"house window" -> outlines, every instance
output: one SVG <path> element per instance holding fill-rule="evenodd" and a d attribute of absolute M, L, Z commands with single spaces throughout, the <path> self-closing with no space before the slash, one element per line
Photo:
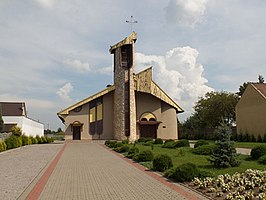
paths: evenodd
<path fill-rule="evenodd" d="M 89 132 L 91 135 L 98 134 L 102 134 L 103 128 L 103 108 L 102 97 L 100 97 L 90 102 L 89 117 Z"/>

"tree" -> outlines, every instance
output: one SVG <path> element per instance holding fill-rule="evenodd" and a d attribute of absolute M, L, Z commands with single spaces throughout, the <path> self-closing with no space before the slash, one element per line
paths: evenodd
<path fill-rule="evenodd" d="M 257 83 L 264 83 L 264 77 L 261 75 L 258 76 L 258 80 L 259 82 Z"/>
<path fill-rule="evenodd" d="M 223 92 L 209 92 L 205 94 L 205 97 L 201 97 L 198 101 L 195 106 L 195 114 L 197 117 L 201 122 L 201 124 L 206 124 L 205 127 L 210 127 L 214 128 L 218 126 L 222 121 L 224 121 L 229 124 L 231 124 L 235 122 L 235 107 L 239 99 L 238 95 L 232 93 L 221 91 Z"/>
<path fill-rule="evenodd" d="M 236 166 L 240 164 L 238 160 L 237 162 L 236 155 L 236 150 L 234 146 L 234 142 L 233 142 L 230 140 L 231 136 L 231 130 L 227 125 L 227 124 L 223 122 L 217 129 L 218 140 L 215 143 L 217 147 L 215 148 L 211 157 L 209 160 L 215 167 L 219 168 L 223 168 L 232 167 Z"/>
<path fill-rule="evenodd" d="M 0 104 L 0 131 L 1 133 L 4 129 L 4 122 L 2 116 L 2 109 Z"/>
<path fill-rule="evenodd" d="M 243 85 L 242 84 L 239 88 L 239 92 L 235 93 L 238 94 L 240 96 L 242 96 L 247 86 L 250 82 L 244 82 Z"/>

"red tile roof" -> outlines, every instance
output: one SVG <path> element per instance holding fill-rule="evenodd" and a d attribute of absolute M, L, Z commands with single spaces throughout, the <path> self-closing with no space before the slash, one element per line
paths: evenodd
<path fill-rule="evenodd" d="M 261 93 L 266 99 L 266 84 L 264 83 L 255 83 L 253 84 L 256 89 L 261 92 Z"/>

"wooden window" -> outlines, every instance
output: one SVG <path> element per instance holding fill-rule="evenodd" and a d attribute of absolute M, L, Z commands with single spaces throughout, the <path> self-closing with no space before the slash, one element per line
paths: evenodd
<path fill-rule="evenodd" d="M 94 107 L 90 109 L 90 122 L 94 122 L 96 119 L 96 114 L 95 110 L 96 112 L 96 107 Z"/>

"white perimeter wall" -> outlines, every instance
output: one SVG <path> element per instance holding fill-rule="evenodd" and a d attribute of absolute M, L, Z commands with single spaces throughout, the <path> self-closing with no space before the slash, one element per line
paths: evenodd
<path fill-rule="evenodd" d="M 25 135 L 30 136 L 30 135 L 33 136 L 39 135 L 40 136 L 44 136 L 44 125 L 40 123 L 26 117 L 22 116 L 3 116 L 4 125 L 5 124 L 15 124 L 22 129 L 22 133 Z"/>

